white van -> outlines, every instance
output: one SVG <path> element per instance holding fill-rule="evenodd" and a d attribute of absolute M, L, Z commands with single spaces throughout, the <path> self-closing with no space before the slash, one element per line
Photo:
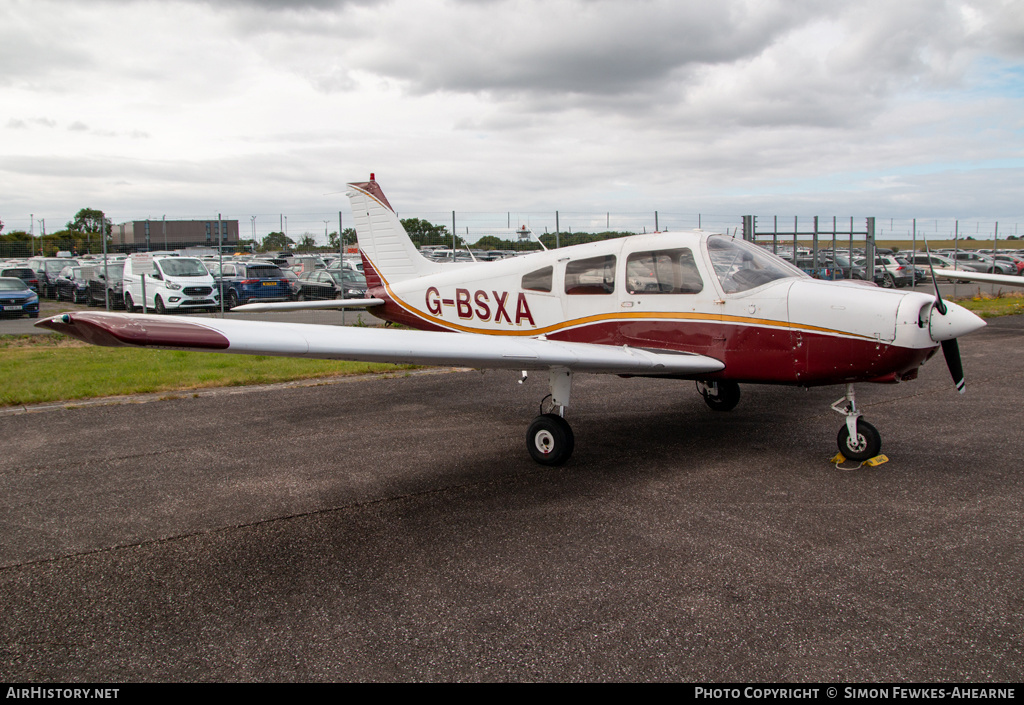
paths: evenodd
<path fill-rule="evenodd" d="M 213 311 L 219 308 L 220 304 L 214 280 L 205 265 L 197 258 L 184 257 L 154 256 L 150 253 L 132 254 L 126 261 L 123 274 L 125 307 L 130 312 L 143 307 L 142 279 L 145 274 L 145 308 L 163 314 L 172 311 L 187 311 L 201 309 Z"/>

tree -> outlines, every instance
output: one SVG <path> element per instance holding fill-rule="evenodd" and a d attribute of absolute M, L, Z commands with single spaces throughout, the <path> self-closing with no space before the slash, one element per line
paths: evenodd
<path fill-rule="evenodd" d="M 310 233 L 306 231 L 300 238 L 297 244 L 297 249 L 304 251 L 310 251 L 316 249 L 317 245 L 314 236 Z"/>
<path fill-rule="evenodd" d="M 67 230 L 77 235 L 97 234 L 102 232 L 109 237 L 112 232 L 112 222 L 104 216 L 103 211 L 89 208 L 82 208 L 76 215 L 74 220 L 67 223 Z"/>
<path fill-rule="evenodd" d="M 356 231 L 352 228 L 345 228 L 343 231 L 343 239 L 342 246 L 346 243 L 352 243 L 356 242 Z M 329 233 L 329 244 L 332 249 L 337 250 L 339 247 L 338 235 L 337 231 Z"/>
<path fill-rule="evenodd" d="M 263 238 L 260 248 L 263 252 L 270 251 L 277 251 L 289 249 L 295 243 L 282 232 L 272 232 Z"/>
<path fill-rule="evenodd" d="M 400 221 L 403 226 L 415 245 L 418 247 L 425 245 L 443 245 L 450 244 L 451 239 L 446 227 L 433 224 L 427 221 L 416 218 L 408 218 Z"/>

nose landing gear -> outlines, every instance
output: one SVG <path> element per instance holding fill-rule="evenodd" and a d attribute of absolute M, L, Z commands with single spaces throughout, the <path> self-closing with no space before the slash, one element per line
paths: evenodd
<path fill-rule="evenodd" d="M 862 415 L 857 409 L 853 384 L 846 384 L 846 395 L 832 404 L 830 408 L 846 417 L 846 423 L 840 428 L 837 438 L 837 443 L 840 453 L 847 459 L 857 461 L 864 461 L 879 455 L 881 448 L 881 440 L 879 432 L 869 423 L 862 419 Z"/>

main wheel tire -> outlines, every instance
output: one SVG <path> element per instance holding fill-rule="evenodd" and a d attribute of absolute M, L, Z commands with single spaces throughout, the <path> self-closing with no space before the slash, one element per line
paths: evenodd
<path fill-rule="evenodd" d="M 529 427 L 527 434 L 527 447 L 531 456 L 536 462 L 544 465 L 555 466 L 563 464 L 568 460 L 574 449 L 574 436 L 570 426 L 563 418 L 555 414 L 545 414 L 536 417 Z"/>
<path fill-rule="evenodd" d="M 730 380 L 717 381 L 718 393 L 714 397 L 702 388 L 701 393 L 708 407 L 715 411 L 724 412 L 730 411 L 736 407 L 740 399 L 741 394 L 739 385 L 735 382 Z"/>
<path fill-rule="evenodd" d="M 840 453 L 849 460 L 864 461 L 879 455 L 881 448 L 881 438 L 877 430 L 870 423 L 858 418 L 857 425 L 857 438 L 851 438 L 847 424 L 843 424 L 839 431 L 837 438 L 837 443 Z"/>

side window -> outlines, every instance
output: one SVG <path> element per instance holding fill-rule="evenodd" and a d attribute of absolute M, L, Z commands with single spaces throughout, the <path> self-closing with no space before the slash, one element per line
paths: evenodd
<path fill-rule="evenodd" d="M 523 276 L 521 285 L 522 289 L 527 290 L 545 292 L 551 292 L 552 288 L 553 272 L 553 266 L 548 266 L 538 270 L 528 273 Z"/>
<path fill-rule="evenodd" d="M 614 279 L 616 260 L 614 255 L 605 256 L 568 262 L 566 266 L 565 281 L 565 293 L 571 295 L 601 295 L 614 293 Z"/>
<path fill-rule="evenodd" d="M 631 294 L 696 294 L 703 290 L 703 282 L 695 262 L 692 252 L 688 247 L 679 249 L 641 252 L 634 253 L 628 256 L 626 267 L 626 281 L 627 291 Z"/>

